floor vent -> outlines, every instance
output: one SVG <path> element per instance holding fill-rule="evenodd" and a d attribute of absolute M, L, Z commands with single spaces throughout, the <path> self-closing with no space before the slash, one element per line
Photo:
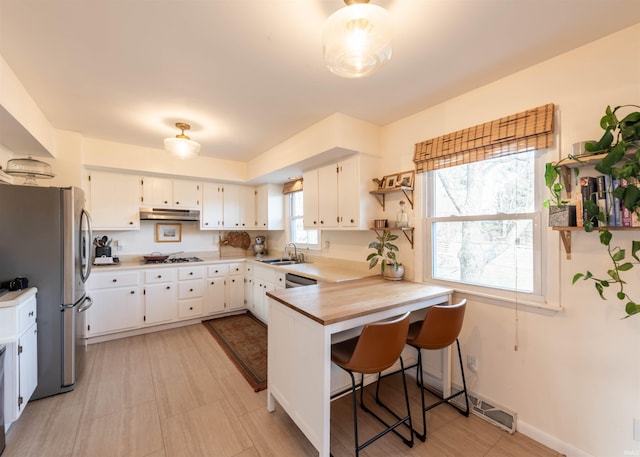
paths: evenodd
<path fill-rule="evenodd" d="M 483 419 L 512 434 L 516 431 L 517 413 L 500 406 L 497 406 L 494 402 L 482 399 L 469 392 L 468 396 L 471 412 Z M 464 396 L 460 395 L 450 401 L 464 409 Z M 462 389 L 457 386 L 452 386 L 454 392 Z"/>

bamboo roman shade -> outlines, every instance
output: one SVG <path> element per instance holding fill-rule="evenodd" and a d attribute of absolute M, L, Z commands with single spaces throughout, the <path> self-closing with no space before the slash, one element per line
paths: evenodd
<path fill-rule="evenodd" d="M 283 194 L 287 194 L 303 190 L 303 180 L 304 179 L 301 178 L 287 182 L 283 185 Z"/>
<path fill-rule="evenodd" d="M 554 114 L 554 103 L 542 106 L 472 127 L 415 144 L 414 161 L 417 172 L 424 172 L 508 155 L 535 149 L 544 149 L 553 146 Z"/>

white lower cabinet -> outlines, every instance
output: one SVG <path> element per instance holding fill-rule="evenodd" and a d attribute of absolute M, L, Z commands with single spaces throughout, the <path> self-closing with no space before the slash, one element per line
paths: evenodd
<path fill-rule="evenodd" d="M 37 328 L 36 317 L 37 309 L 35 289 L 31 288 L 17 295 L 15 306 L 0 307 L 0 339 L 6 346 L 4 369 L 5 378 L 4 383 L 4 392 L 0 392 L 4 397 L 4 421 L 7 426 L 19 418 L 36 388 L 38 379 Z"/>
<path fill-rule="evenodd" d="M 247 285 L 245 281 L 245 262 L 229 262 L 206 265 L 172 266 L 157 266 L 131 270 L 93 271 L 89 281 L 89 294 L 93 300 L 93 305 L 88 311 L 87 337 L 89 338 L 197 318 L 227 311 L 242 309 L 246 307 Z M 282 280 L 284 285 L 284 274 Z"/>
<path fill-rule="evenodd" d="M 203 315 L 205 290 L 204 283 L 204 277 L 205 267 L 201 266 L 191 266 L 178 269 L 178 319 L 185 319 L 197 317 Z"/>
<path fill-rule="evenodd" d="M 274 290 L 284 289 L 286 286 L 285 280 L 286 274 L 269 267 L 265 267 L 254 265 L 253 272 L 254 276 L 253 281 L 253 306 L 249 308 L 256 316 L 265 322 L 268 322 L 268 304 L 266 292 Z"/>
<path fill-rule="evenodd" d="M 205 314 L 212 314 L 224 311 L 240 309 L 245 306 L 244 299 L 244 267 L 243 263 L 233 263 L 229 264 L 217 264 L 208 266 L 207 273 L 207 296 L 205 310 Z"/>
<path fill-rule="evenodd" d="M 87 336 L 90 337 L 138 328 L 141 322 L 141 296 L 138 283 L 138 271 L 125 271 L 121 272 L 92 272 L 89 281 L 90 294 L 93 304 L 87 312 Z"/>
<path fill-rule="evenodd" d="M 176 320 L 178 315 L 176 276 L 176 268 L 167 269 L 163 269 L 144 270 L 144 294 L 145 300 L 144 325 L 152 325 L 170 322 Z"/>

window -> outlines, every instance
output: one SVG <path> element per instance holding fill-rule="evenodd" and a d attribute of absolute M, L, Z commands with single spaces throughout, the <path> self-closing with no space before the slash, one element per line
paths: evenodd
<path fill-rule="evenodd" d="M 467 284 L 473 286 L 522 292 L 541 295 L 539 214 L 535 212 L 535 182 L 536 156 L 535 151 L 531 151 L 428 172 L 427 176 L 429 193 L 427 219 L 427 234 L 430 238 L 432 264 L 426 266 L 433 279 Z"/>
<path fill-rule="evenodd" d="M 290 220 L 290 229 L 291 241 L 299 247 L 310 249 L 320 249 L 320 230 L 305 230 L 303 223 L 303 191 L 297 191 L 288 194 L 289 196 Z"/>

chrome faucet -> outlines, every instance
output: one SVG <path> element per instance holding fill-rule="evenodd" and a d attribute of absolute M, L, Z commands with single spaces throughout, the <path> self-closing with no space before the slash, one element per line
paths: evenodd
<path fill-rule="evenodd" d="M 285 245 L 283 254 L 289 258 L 297 261 L 298 259 L 297 248 L 295 244 L 296 243 L 290 242 Z M 293 246 L 294 250 L 294 257 L 292 258 L 290 253 L 287 253 L 287 251 L 290 246 Z"/>

